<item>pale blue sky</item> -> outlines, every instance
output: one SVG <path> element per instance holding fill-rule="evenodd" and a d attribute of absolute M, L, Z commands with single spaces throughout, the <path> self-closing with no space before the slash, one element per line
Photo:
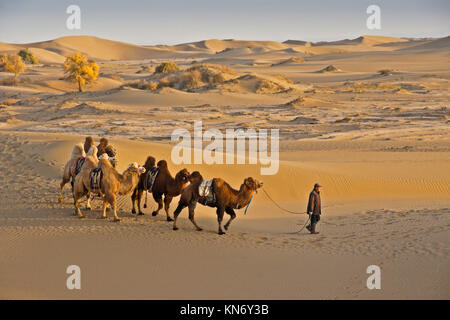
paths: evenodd
<path fill-rule="evenodd" d="M 292 39 L 314 41 L 353 38 L 363 34 L 384 35 L 399 37 L 442 37 L 450 34 L 449 14 L 450 8 L 449 0 L 324 0 L 167 0 L 163 1 L 143 0 L 128 0 L 124 1 L 104 0 L 27 0 L 0 0 L 0 41 L 15 43 L 42 41 L 69 35 L 93 35 L 109 39 L 140 44 L 171 44 L 215 38 L 221 39 L 270 40 L 281 41 Z M 381 7 L 381 17 L 382 29 L 374 31 L 366 29 L 366 8 L 373 3 Z M 81 30 L 67 30 L 65 22 L 67 18 L 66 9 L 70 4 L 78 4 L 81 9 Z"/>

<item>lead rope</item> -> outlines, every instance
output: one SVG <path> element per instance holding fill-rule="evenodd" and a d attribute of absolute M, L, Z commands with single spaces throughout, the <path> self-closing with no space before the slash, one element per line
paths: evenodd
<path fill-rule="evenodd" d="M 252 193 L 252 196 L 247 206 L 246 207 L 245 212 L 244 210 L 244 215 L 246 215 L 248 209 L 250 204 L 251 203 L 254 196 L 254 193 Z"/>
<path fill-rule="evenodd" d="M 268 198 L 270 200 L 281 210 L 291 214 L 304 214 L 304 212 L 296 212 L 288 210 L 282 207 L 270 197 L 270 196 L 264 188 L 262 188 L 263 191 Z M 305 228 L 307 224 L 310 220 L 310 215 L 308 215 L 308 218 L 303 226 L 300 230 L 293 232 L 294 233 L 300 233 Z"/>

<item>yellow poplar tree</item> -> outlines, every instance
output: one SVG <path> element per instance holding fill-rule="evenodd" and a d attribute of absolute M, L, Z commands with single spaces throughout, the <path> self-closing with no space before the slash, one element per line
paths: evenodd
<path fill-rule="evenodd" d="M 8 60 L 8 56 L 5 54 L 0 54 L 0 68 L 3 69 L 6 64 L 6 63 Z"/>
<path fill-rule="evenodd" d="M 17 78 L 19 74 L 24 72 L 26 67 L 25 64 L 20 56 L 16 55 L 9 55 L 6 59 L 6 61 L 4 67 L 7 71 L 9 71 L 14 74 L 14 84 L 18 83 L 17 82 Z"/>
<path fill-rule="evenodd" d="M 88 60 L 86 55 L 78 52 L 71 56 L 66 58 L 64 64 L 64 68 L 69 78 L 78 83 L 79 92 L 82 92 L 82 86 L 88 83 L 97 79 L 99 72 L 99 67 L 93 60 Z"/>

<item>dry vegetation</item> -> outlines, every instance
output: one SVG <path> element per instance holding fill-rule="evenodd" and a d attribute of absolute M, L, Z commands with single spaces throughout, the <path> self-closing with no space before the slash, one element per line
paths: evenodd
<path fill-rule="evenodd" d="M 214 64 L 199 64 L 186 68 L 188 69 L 169 72 L 156 72 L 148 78 L 129 84 L 132 87 L 144 90 L 157 90 L 166 87 L 184 91 L 189 91 L 210 90 L 217 89 L 223 91 L 242 92 L 265 93 L 278 93 L 291 89 L 294 84 L 292 80 L 285 75 L 279 74 L 272 76 L 263 76 L 255 74 L 239 74 L 232 68 L 224 65 Z"/>

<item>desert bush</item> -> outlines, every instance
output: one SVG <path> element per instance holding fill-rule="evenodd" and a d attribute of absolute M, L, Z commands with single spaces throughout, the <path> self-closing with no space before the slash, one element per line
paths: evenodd
<path fill-rule="evenodd" d="M 379 70 L 378 73 L 383 76 L 387 76 L 392 75 L 393 71 L 392 69 L 382 69 L 384 70 Z"/>
<path fill-rule="evenodd" d="M 78 52 L 71 56 L 66 58 L 64 65 L 65 72 L 67 73 L 69 78 L 77 83 L 79 92 L 82 92 L 82 87 L 85 83 L 93 81 L 97 79 L 99 72 L 99 67 L 93 60 L 88 60 L 86 55 Z"/>
<path fill-rule="evenodd" d="M 157 89 L 158 89 L 159 85 L 158 83 L 154 81 L 149 81 L 151 82 L 147 83 L 144 85 L 144 89 L 153 91 Z"/>
<path fill-rule="evenodd" d="M 6 63 L 8 59 L 8 56 L 5 54 L 1 54 L 0 57 L 0 71 L 2 71 L 6 68 L 4 68 Z"/>
<path fill-rule="evenodd" d="M 202 80 L 202 74 L 197 70 L 192 70 L 190 71 L 185 72 L 180 76 L 179 83 L 179 87 L 182 89 L 190 90 L 196 88 L 197 88 L 203 85 Z"/>
<path fill-rule="evenodd" d="M 223 72 L 231 74 L 235 74 L 236 72 L 230 67 L 224 65 L 214 64 L 198 64 L 189 68 L 188 71 L 193 70 L 210 69 L 214 69 Z"/>
<path fill-rule="evenodd" d="M 164 78 L 160 80 L 158 86 L 158 87 L 162 88 L 160 87 L 171 87 L 173 85 L 173 81 L 171 79 L 167 78 Z"/>
<path fill-rule="evenodd" d="M 38 63 L 38 59 L 33 53 L 26 49 L 23 49 L 19 51 L 18 55 L 22 58 L 25 63 L 36 64 Z"/>
<path fill-rule="evenodd" d="M 326 67 L 319 71 L 322 72 L 335 72 L 342 71 L 339 68 L 333 65 L 329 65 Z"/>
<path fill-rule="evenodd" d="M 275 82 L 264 79 L 262 79 L 257 82 L 255 90 L 256 93 L 274 93 L 281 92 L 287 90 L 285 87 Z"/>
<path fill-rule="evenodd" d="M 172 61 L 167 61 L 169 62 L 164 62 L 157 66 L 155 70 L 155 73 L 168 73 L 176 71 L 179 71 L 180 69 L 176 64 L 176 63 Z"/>
<path fill-rule="evenodd" d="M 274 76 L 279 79 L 288 83 L 289 84 L 293 84 L 293 81 L 288 77 L 282 74 L 278 74 Z"/>

